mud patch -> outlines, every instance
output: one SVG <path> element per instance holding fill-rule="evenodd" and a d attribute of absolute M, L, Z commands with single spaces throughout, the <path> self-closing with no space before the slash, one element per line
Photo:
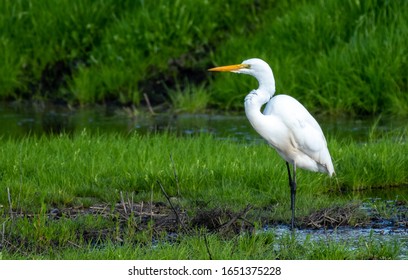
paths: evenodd
<path fill-rule="evenodd" d="M 203 229 L 208 232 L 216 232 L 226 236 L 236 235 L 244 231 L 249 231 L 255 227 L 245 217 L 252 207 L 247 207 L 241 211 L 235 211 L 225 208 L 194 210 L 194 214 L 190 214 L 185 210 L 173 205 L 169 206 L 162 202 L 133 202 L 124 200 L 113 205 L 109 204 L 96 204 L 89 207 L 80 207 L 54 208 L 44 213 L 11 213 L 3 214 L 3 231 L 0 235 L 0 249 L 4 248 L 11 252 L 42 252 L 59 247 L 73 247 L 80 248 L 86 246 L 104 246 L 105 242 L 110 242 L 121 245 L 124 241 L 140 245 L 156 243 L 166 239 L 175 243 L 180 235 L 192 235 Z M 22 234 L 18 224 L 22 224 L 26 233 Z"/>
<path fill-rule="evenodd" d="M 254 229 L 254 224 L 247 219 L 246 216 L 252 207 L 248 205 L 246 208 L 239 212 L 234 212 L 228 209 L 224 209 L 220 208 L 204 210 L 199 211 L 196 215 L 191 221 L 191 226 L 197 228 L 204 228 L 212 232 L 220 232 L 224 234 L 232 233 L 234 234 L 238 234 L 245 231 L 250 231 Z"/>
<path fill-rule="evenodd" d="M 290 233 L 289 227 L 281 221 L 267 220 L 261 217 L 269 217 L 269 210 L 247 206 L 241 210 L 232 210 L 228 208 L 217 207 L 212 209 L 206 208 L 200 208 L 188 210 L 169 203 L 159 202 L 135 202 L 124 199 L 116 204 L 96 204 L 89 207 L 70 207 L 61 209 L 55 208 L 46 212 L 34 214 L 26 213 L 3 213 L 3 229 L 0 238 L 0 247 L 10 251 L 43 252 L 51 248 L 64 247 L 104 246 L 107 241 L 117 244 L 128 242 L 139 245 L 156 243 L 162 240 L 169 240 L 174 243 L 182 236 L 197 234 L 201 230 L 219 234 L 226 238 L 246 232 L 254 232 L 256 223 L 266 225 L 264 230 L 274 230 L 278 235 Z M 359 235 L 363 235 L 372 231 L 379 235 L 398 235 L 408 239 L 408 208 L 405 203 L 398 201 L 388 202 L 369 202 L 330 207 L 316 211 L 305 217 L 298 217 L 296 221 L 298 226 L 296 232 L 297 236 L 314 236 L 319 239 L 331 234 L 339 234 L 339 240 L 346 238 L 354 239 Z M 22 220 L 26 234 L 22 234 L 18 225 Z"/>
<path fill-rule="evenodd" d="M 300 223 L 302 228 L 310 228 L 314 229 L 329 228 L 336 228 L 342 226 L 347 226 L 367 223 L 367 219 L 360 209 L 359 205 L 355 204 L 351 204 L 343 206 L 336 206 L 319 210 L 315 212 L 308 216 L 304 217 L 300 219 Z"/>
<path fill-rule="evenodd" d="M 189 220 L 187 212 L 181 209 L 176 209 L 176 212 L 164 203 L 160 202 L 151 203 L 142 201 L 137 203 L 129 202 L 120 202 L 112 206 L 108 204 L 100 204 L 92 206 L 88 208 L 77 208 L 73 207 L 60 210 L 58 209 L 54 209 L 50 211 L 49 218 L 58 219 L 62 218 L 75 219 L 81 216 L 88 215 L 102 217 L 108 220 L 115 220 L 122 224 L 126 224 L 131 218 L 136 222 L 132 224 L 140 231 L 146 230 L 149 227 L 153 227 L 157 232 L 162 231 L 172 232 L 180 230 Z"/>

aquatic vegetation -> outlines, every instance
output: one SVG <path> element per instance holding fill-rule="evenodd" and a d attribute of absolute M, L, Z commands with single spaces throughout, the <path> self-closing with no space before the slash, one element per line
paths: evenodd
<path fill-rule="evenodd" d="M 182 91 L 178 86 L 177 90 L 171 90 L 168 92 L 173 107 L 177 113 L 183 112 L 186 113 L 201 113 L 205 111 L 208 107 L 211 98 L 203 85 L 199 87 L 192 85 L 187 85 Z"/>

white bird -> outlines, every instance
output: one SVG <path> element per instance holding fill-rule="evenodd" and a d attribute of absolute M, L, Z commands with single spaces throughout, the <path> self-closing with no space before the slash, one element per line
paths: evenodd
<path fill-rule="evenodd" d="M 245 112 L 248 119 L 253 127 L 278 153 L 286 162 L 289 179 L 289 183 L 291 194 L 291 209 L 292 213 L 291 222 L 291 228 L 294 229 L 296 188 L 296 167 L 316 172 L 321 172 L 326 173 L 331 177 L 334 173 L 334 169 L 331 158 L 323 132 L 318 123 L 300 102 L 290 96 L 282 94 L 275 96 L 275 82 L 272 70 L 266 62 L 257 58 L 253 58 L 244 61 L 240 64 L 212 68 L 208 71 L 226 71 L 230 72 L 250 75 L 254 77 L 258 80 L 259 85 L 258 89 L 251 91 L 245 98 Z M 293 178 L 291 172 L 289 164 L 293 164 Z M 261 107 L 266 103 L 263 113 L 261 111 Z"/>

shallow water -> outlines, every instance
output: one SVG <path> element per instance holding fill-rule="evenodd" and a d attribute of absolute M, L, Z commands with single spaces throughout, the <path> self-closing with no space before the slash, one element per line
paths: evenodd
<path fill-rule="evenodd" d="M 408 227 L 399 227 L 387 226 L 380 228 L 367 227 L 361 228 L 356 228 L 347 226 L 334 229 L 296 229 L 293 236 L 292 233 L 288 226 L 276 226 L 274 227 L 265 227 L 264 231 L 273 231 L 277 238 L 284 238 L 290 235 L 295 237 L 298 242 L 303 243 L 307 241 L 316 242 L 325 242 L 329 243 L 334 241 L 345 245 L 350 250 L 357 250 L 361 246 L 361 242 L 365 243 L 376 242 L 383 244 L 393 244 L 393 242 L 400 244 L 400 251 L 397 259 L 408 259 Z M 278 250 L 281 248 L 275 248 Z"/>
<path fill-rule="evenodd" d="M 252 128 L 243 113 L 236 115 L 206 114 L 180 114 L 176 115 L 162 114 L 153 115 L 124 109 L 116 107 L 98 106 L 90 108 L 70 109 L 65 106 L 57 106 L 32 104 L 28 105 L 0 103 L 0 137 L 7 138 L 20 138 L 29 135 L 44 135 L 64 133 L 79 133 L 85 129 L 92 133 L 115 133 L 127 135 L 133 133 L 145 134 L 150 133 L 170 132 L 178 135 L 211 134 L 220 139 L 226 138 L 241 141 L 263 142 Z M 317 116 L 316 117 L 327 137 L 344 138 L 351 138 L 357 141 L 367 141 L 373 127 L 378 118 L 361 119 L 357 118 L 335 118 L 329 119 Z M 380 118 L 376 126 L 376 133 L 407 130 L 407 119 Z"/>
<path fill-rule="evenodd" d="M 362 203 L 359 209 L 367 214 L 369 218 L 369 222 L 363 225 L 354 227 L 350 226 L 340 226 L 336 228 L 327 229 L 297 228 L 293 233 L 287 225 L 269 226 L 264 227 L 264 231 L 268 232 L 272 231 L 279 238 L 285 238 L 289 235 L 295 238 L 299 242 L 303 243 L 308 241 L 317 242 L 337 242 L 345 245 L 350 250 L 355 250 L 361 248 L 362 244 L 368 244 L 371 242 L 390 245 L 397 244 L 400 249 L 398 259 L 408 259 L 408 205 L 405 203 L 408 196 L 408 186 L 404 186 L 397 188 L 392 188 L 385 190 L 377 190 L 348 194 L 351 200 L 361 199 Z"/>

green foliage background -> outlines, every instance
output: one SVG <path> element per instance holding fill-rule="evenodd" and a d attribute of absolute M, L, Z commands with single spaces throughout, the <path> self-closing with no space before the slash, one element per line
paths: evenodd
<path fill-rule="evenodd" d="M 0 2 L 0 98 L 4 100 L 43 100 L 71 104 L 117 103 L 122 105 L 141 104 L 145 93 L 154 105 L 166 103 L 177 109 L 188 110 L 190 102 L 193 111 L 210 108 L 241 110 L 244 95 L 257 84 L 252 78 L 225 74 L 211 75 L 205 70 L 211 66 L 239 63 L 246 58 L 259 57 L 269 62 L 275 73 L 278 93 L 287 93 L 297 98 L 311 111 L 335 115 L 351 113 L 361 115 L 384 113 L 408 115 L 407 79 L 408 13 L 408 2 L 403 0 L 384 1 L 376 0 L 321 1 L 261 0 L 216 1 L 200 0 L 190 1 L 172 0 L 139 1 L 91 0 L 5 0 Z M 200 93 L 196 99 L 195 88 Z M 209 93 L 207 98 L 203 97 L 204 92 Z"/>

